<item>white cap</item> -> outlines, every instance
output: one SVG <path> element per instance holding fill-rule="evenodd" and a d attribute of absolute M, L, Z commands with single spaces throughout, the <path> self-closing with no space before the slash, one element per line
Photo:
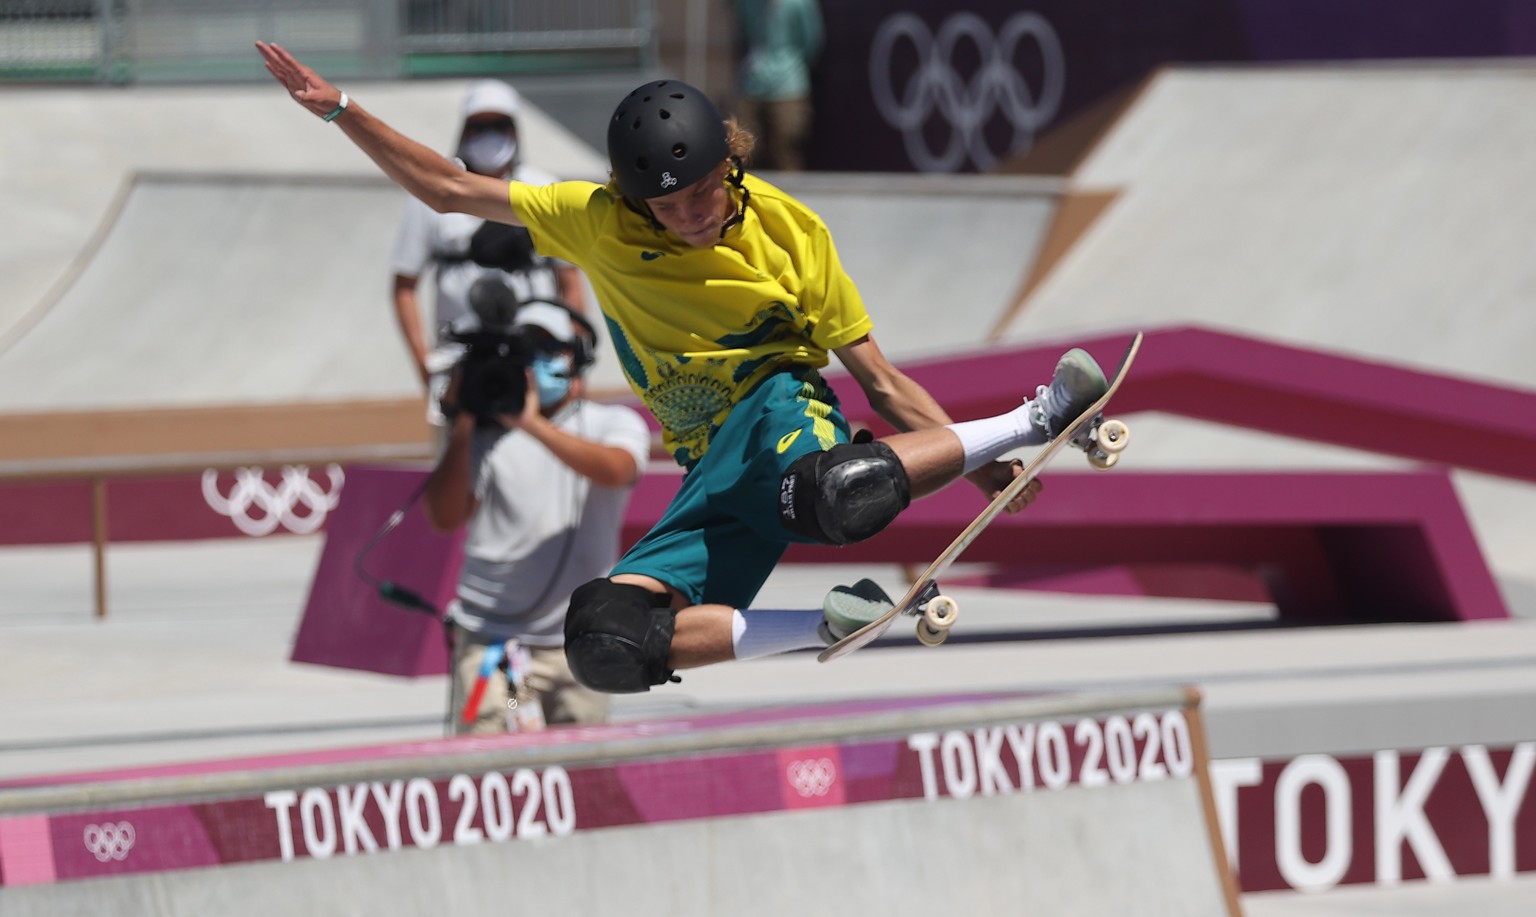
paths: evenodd
<path fill-rule="evenodd" d="M 528 325 L 535 326 L 547 332 L 555 339 L 563 343 L 573 343 L 578 335 L 569 313 L 560 307 L 546 303 L 531 302 L 521 306 L 516 313 L 515 325 L 519 326 Z"/>
<path fill-rule="evenodd" d="M 512 118 L 517 117 L 519 106 L 519 95 L 508 83 L 497 80 L 486 79 L 473 82 L 468 86 L 463 107 L 463 118 L 467 120 L 474 115 L 491 113 L 502 114 Z"/>

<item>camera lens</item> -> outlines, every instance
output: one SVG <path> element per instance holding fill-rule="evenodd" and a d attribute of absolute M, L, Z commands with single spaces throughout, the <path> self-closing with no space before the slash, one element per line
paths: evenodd
<path fill-rule="evenodd" d="M 508 336 L 482 334 L 471 342 L 462 363 L 462 376 L 460 384 L 460 399 L 462 407 L 476 417 L 481 426 L 494 426 L 498 414 L 518 415 L 522 413 L 527 393 L 526 369 L 528 362 L 524 348 Z"/>

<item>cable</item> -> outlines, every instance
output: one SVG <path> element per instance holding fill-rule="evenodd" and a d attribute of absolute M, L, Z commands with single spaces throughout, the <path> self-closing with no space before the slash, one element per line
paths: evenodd
<path fill-rule="evenodd" d="M 411 611 L 430 615 L 435 618 L 443 617 L 441 611 L 417 593 L 388 580 L 382 580 L 370 573 L 364 565 L 364 560 L 388 534 L 400 525 L 409 509 L 423 494 L 431 479 L 429 473 L 400 507 L 390 516 L 386 522 L 360 549 L 354 558 L 353 567 L 357 576 L 376 590 L 379 595 L 387 601 Z"/>
<path fill-rule="evenodd" d="M 381 598 L 409 611 L 429 615 L 440 622 L 450 671 L 448 681 L 449 695 L 444 726 L 446 737 L 452 737 L 452 722 L 453 694 L 455 679 L 453 671 L 454 649 L 451 623 L 442 612 L 415 592 L 391 581 L 379 579 L 367 570 L 364 564 L 366 557 L 395 529 L 403 522 L 405 515 L 423 494 L 431 479 L 430 472 L 400 507 L 389 516 L 385 524 L 362 546 L 354 557 L 353 568 L 356 575 L 375 589 Z"/>

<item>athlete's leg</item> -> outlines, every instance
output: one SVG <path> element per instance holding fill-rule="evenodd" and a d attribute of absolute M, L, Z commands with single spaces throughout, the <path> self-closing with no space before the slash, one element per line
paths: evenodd
<path fill-rule="evenodd" d="M 821 610 L 738 609 L 722 604 L 685 605 L 677 613 L 668 666 L 675 670 L 702 666 L 735 659 L 748 659 L 825 646 L 868 623 L 892 606 L 889 598 L 872 581 L 862 580 L 853 587 L 839 587 L 831 592 Z M 613 580 L 673 594 L 675 602 L 686 603 L 679 594 L 650 577 L 619 574 Z"/>
<path fill-rule="evenodd" d="M 906 472 L 912 497 L 919 498 L 935 493 L 953 482 L 964 473 L 966 453 L 963 442 L 949 426 L 938 428 L 895 434 L 881 438 L 880 442 L 891 448 L 900 464 Z"/>
<path fill-rule="evenodd" d="M 660 523 L 622 558 L 607 582 L 578 591 L 591 608 L 572 606 L 567 625 L 567 654 L 578 676 L 601 675 L 584 682 L 605 692 L 639 690 L 665 681 L 674 670 L 825 643 L 829 632 L 815 616 L 741 610 L 751 602 L 790 539 L 844 543 L 875 532 L 906 506 L 908 476 L 919 494 L 929 492 L 1035 436 L 1026 407 L 993 420 L 995 429 L 982 438 L 975 423 L 893 436 L 878 444 L 849 445 L 847 425 L 818 378 L 785 376 L 766 381 L 717 433 L 709 452 L 690 472 Z M 847 630 L 855 615 L 849 613 L 831 635 Z M 1016 429 L 1022 411 L 1024 434 Z"/>
<path fill-rule="evenodd" d="M 772 379 L 739 408 L 716 434 L 706 455 L 690 468 L 681 486 L 658 523 L 623 555 L 610 574 L 612 583 L 639 588 L 677 613 L 672 617 L 667 667 L 676 670 L 734 659 L 732 633 L 734 610 L 750 603 L 786 548 L 789 537 L 777 527 L 758 532 L 737 517 L 740 511 L 727 498 L 750 475 L 743 471 L 743 458 L 763 452 L 762 439 L 768 436 L 766 451 L 772 455 L 785 431 L 771 426 L 757 432 L 754 418 L 763 415 L 757 406 L 774 393 L 768 388 L 777 382 L 785 392 L 799 391 L 800 381 Z M 766 484 L 760 501 L 771 513 L 778 482 L 776 476 Z M 815 435 L 803 437 L 815 444 Z"/>
<path fill-rule="evenodd" d="M 663 593 L 669 596 L 676 613 L 668 666 L 674 670 L 701 666 L 729 660 L 735 658 L 732 637 L 734 607 L 723 604 L 692 604 L 677 590 L 650 576 L 620 573 L 609 578 L 614 582 L 639 586 L 655 593 Z"/>
<path fill-rule="evenodd" d="M 1050 384 L 1039 386 L 1033 399 L 1002 415 L 949 425 L 940 429 L 898 434 L 881 439 L 896 453 L 907 473 L 914 498 L 939 490 L 963 474 L 970 473 L 1014 449 L 1047 443 L 1107 390 L 1107 381 L 1097 363 L 1083 350 L 1075 348 L 1060 357 Z"/>
<path fill-rule="evenodd" d="M 609 578 L 615 583 L 639 587 L 665 600 L 675 612 L 667 667 L 676 670 L 815 645 L 819 614 L 805 627 L 794 626 L 788 619 L 794 612 L 746 611 L 787 546 L 786 534 L 769 523 L 764 526 L 773 537 L 768 537 L 740 521 L 723 518 L 691 530 L 680 527 L 693 516 L 669 511 L 666 530 L 650 532 L 622 558 Z M 767 488 L 763 499 L 772 513 L 773 488 Z"/>

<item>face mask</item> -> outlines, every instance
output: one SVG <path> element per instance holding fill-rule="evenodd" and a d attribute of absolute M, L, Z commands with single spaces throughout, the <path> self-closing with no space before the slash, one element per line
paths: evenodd
<path fill-rule="evenodd" d="M 568 355 L 542 355 L 534 359 L 531 364 L 541 408 L 547 409 L 559 403 L 569 392 L 571 384 L 571 359 Z"/>
<path fill-rule="evenodd" d="M 499 131 L 482 131 L 466 139 L 457 153 L 470 170 L 478 174 L 493 176 L 500 175 L 512 166 L 517 150 L 517 141 L 507 134 Z"/>

